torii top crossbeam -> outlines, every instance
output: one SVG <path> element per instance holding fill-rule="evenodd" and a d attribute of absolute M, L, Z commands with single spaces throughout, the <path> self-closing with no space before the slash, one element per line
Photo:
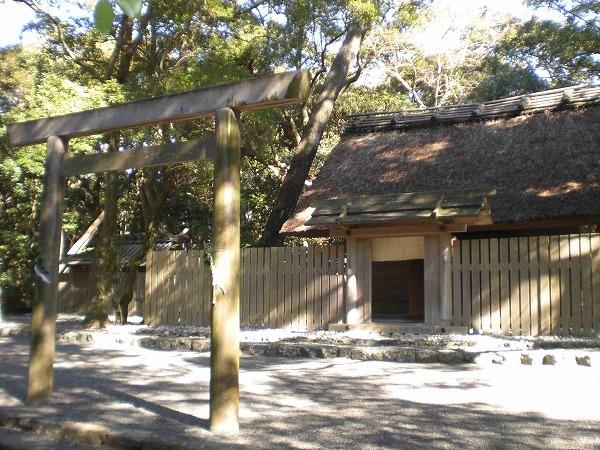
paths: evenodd
<path fill-rule="evenodd" d="M 23 146 L 41 143 L 51 136 L 59 136 L 67 138 L 97 134 L 117 130 L 197 118 L 212 114 L 220 108 L 227 107 L 243 111 L 268 108 L 275 106 L 302 103 L 308 94 L 309 78 L 308 71 L 290 71 L 201 89 L 91 110 L 12 124 L 7 125 L 10 142 L 13 146 Z"/>

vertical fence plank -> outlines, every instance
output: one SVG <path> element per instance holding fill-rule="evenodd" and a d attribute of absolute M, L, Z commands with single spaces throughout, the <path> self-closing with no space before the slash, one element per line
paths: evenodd
<path fill-rule="evenodd" d="M 250 248 L 249 251 L 250 255 L 249 264 L 250 290 L 249 291 L 249 316 L 248 325 L 254 327 L 257 325 L 257 278 L 258 248 Z"/>
<path fill-rule="evenodd" d="M 509 238 L 509 259 L 510 281 L 510 312 L 511 332 L 514 336 L 520 334 L 520 308 L 519 275 L 519 255 L 518 238 Z"/>
<path fill-rule="evenodd" d="M 159 251 L 153 251 L 153 263 L 152 290 L 152 294 L 151 296 L 154 304 L 153 308 L 153 312 L 154 320 L 153 325 L 157 325 L 160 324 L 162 319 L 161 314 L 160 298 L 161 272 L 162 267 Z"/>
<path fill-rule="evenodd" d="M 539 262 L 538 237 L 529 237 L 529 244 L 530 274 L 530 287 L 529 291 L 530 293 L 531 335 L 535 336 L 539 335 Z"/>
<path fill-rule="evenodd" d="M 277 296 L 276 300 L 277 306 L 277 314 L 276 319 L 278 327 L 283 327 L 285 324 L 285 298 L 284 281 L 285 273 L 284 248 L 277 248 Z"/>
<path fill-rule="evenodd" d="M 462 325 L 471 328 L 472 326 L 472 314 L 470 273 L 471 271 L 471 262 L 470 241 L 466 240 L 459 241 L 461 245 L 462 267 Z"/>
<path fill-rule="evenodd" d="M 580 335 L 582 331 L 582 306 L 581 273 L 581 262 L 580 239 L 580 235 L 570 235 L 569 238 L 570 259 L 571 263 L 570 268 L 571 294 L 572 316 L 572 322 L 573 334 Z"/>
<path fill-rule="evenodd" d="M 571 317 L 571 285 L 570 280 L 569 239 L 568 235 L 559 235 L 560 275 L 560 303 L 561 307 L 560 311 L 561 317 L 561 331 L 562 335 L 568 335 L 570 331 Z"/>
<path fill-rule="evenodd" d="M 586 335 L 590 335 L 592 332 L 592 284 L 591 261 L 592 254 L 591 250 L 590 233 L 581 234 L 581 272 L 582 308 L 582 332 Z"/>
<path fill-rule="evenodd" d="M 540 325 L 540 334 L 545 335 L 550 334 L 552 329 L 551 302 L 550 260 L 550 240 L 548 236 L 539 236 L 539 293 Z"/>
<path fill-rule="evenodd" d="M 163 254 L 164 268 L 163 266 L 164 276 L 163 306 L 164 321 L 163 324 L 167 325 L 171 325 L 172 318 L 171 297 L 173 281 L 172 278 L 172 256 L 170 251 L 164 251 Z"/>
<path fill-rule="evenodd" d="M 333 320 L 332 316 L 331 293 L 333 287 L 331 286 L 332 280 L 330 275 L 331 259 L 335 255 L 333 247 L 329 246 L 323 251 L 323 258 L 321 270 L 322 272 L 321 276 L 322 284 L 322 314 L 324 327 L 327 327 Z"/>
<path fill-rule="evenodd" d="M 292 313 L 292 272 L 293 268 L 292 257 L 292 247 L 285 247 L 285 268 L 284 289 L 285 305 L 284 322 L 286 327 L 291 327 L 293 318 Z"/>
<path fill-rule="evenodd" d="M 364 305 L 363 320 L 366 322 L 371 322 L 373 316 L 372 315 L 371 305 L 373 289 L 372 282 L 372 258 L 371 254 L 372 250 L 372 241 L 369 239 L 365 239 L 364 246 L 363 273 L 365 274 L 364 279 L 364 289 L 363 293 L 364 297 Z"/>
<path fill-rule="evenodd" d="M 520 335 L 531 335 L 530 291 L 529 262 L 529 253 L 528 238 L 522 236 L 519 240 L 519 281 L 520 303 Z"/>
<path fill-rule="evenodd" d="M 330 299 L 329 293 L 330 291 L 329 280 L 329 275 L 330 247 L 325 245 L 322 249 L 322 258 L 319 279 L 321 287 L 321 319 L 324 327 L 327 327 L 330 322 L 331 324 L 330 309 L 329 303 Z"/>
<path fill-rule="evenodd" d="M 262 325 L 265 327 L 270 327 L 269 321 L 270 303 L 270 278 L 271 274 L 270 267 L 270 247 L 263 247 L 263 261 L 262 274 L 263 272 L 262 281 L 263 298 L 262 301 Z"/>
<path fill-rule="evenodd" d="M 480 242 L 480 250 L 481 260 L 480 264 L 481 274 L 481 327 L 484 333 L 490 333 L 492 329 L 491 323 L 490 291 L 491 293 L 490 281 L 489 245 L 489 239 L 482 239 Z"/>
<path fill-rule="evenodd" d="M 161 306 L 162 314 L 162 319 L 161 323 L 165 325 L 169 325 L 170 316 L 169 314 L 170 300 L 169 296 L 170 296 L 171 281 L 169 253 L 168 251 L 163 251 L 161 256 L 163 261 L 162 270 L 162 282 L 163 286 L 162 293 L 162 302 Z"/>
<path fill-rule="evenodd" d="M 306 288 L 307 280 L 307 247 L 301 246 L 297 247 L 299 251 L 299 281 L 298 302 L 299 306 L 298 313 L 298 324 L 299 328 L 305 330 L 309 328 L 307 321 L 307 286 Z"/>
<path fill-rule="evenodd" d="M 346 253 L 345 244 L 337 245 L 337 278 L 338 282 L 337 287 L 337 312 L 335 322 L 340 323 L 345 322 L 345 313 L 346 309 L 345 304 L 345 257 Z"/>
<path fill-rule="evenodd" d="M 592 324 L 595 335 L 600 335 L 600 234 L 593 234 L 591 237 L 591 254 L 592 252 L 591 260 L 592 268 L 591 266 L 592 274 L 592 296 L 593 300 L 592 311 Z"/>
<path fill-rule="evenodd" d="M 203 301 L 203 295 L 204 291 L 203 286 L 203 251 L 197 250 L 194 254 L 194 263 L 196 267 L 195 271 L 196 281 L 194 287 L 196 298 L 196 311 L 194 315 L 195 325 L 200 326 L 204 326 L 203 311 L 204 306 Z"/>
<path fill-rule="evenodd" d="M 291 263 L 291 276 L 292 280 L 291 291 L 291 298 L 292 302 L 291 307 L 291 324 L 294 329 L 298 329 L 299 325 L 299 259 L 300 257 L 299 252 L 299 248 L 296 246 L 292 248 Z"/>
<path fill-rule="evenodd" d="M 258 272 L 257 281 L 257 326 L 264 327 L 265 305 L 265 283 L 265 247 L 260 247 L 256 250 L 258 251 L 257 264 L 257 274 Z"/>
<path fill-rule="evenodd" d="M 558 236 L 551 236 L 550 239 L 549 253 L 550 259 L 550 288 L 551 320 L 552 334 L 559 334 L 561 329 L 561 308 L 560 303 L 561 297 L 560 274 L 560 242 Z"/>
<path fill-rule="evenodd" d="M 196 319 L 196 324 L 203 327 L 207 325 L 207 321 L 205 318 L 205 303 L 205 299 L 204 278 L 205 274 L 204 267 L 204 251 L 200 250 L 195 253 L 194 260 L 196 267 L 196 274 L 197 280 L 195 284 L 195 291 L 197 298 L 197 311 L 195 315 Z"/>
<path fill-rule="evenodd" d="M 498 239 L 490 239 L 490 256 L 490 286 L 491 330 L 493 334 L 498 334 L 502 331 L 500 310 L 501 306 L 500 290 L 499 253 L 499 248 Z"/>
<path fill-rule="evenodd" d="M 153 293 L 152 280 L 152 270 L 153 266 L 152 261 L 153 251 L 149 251 L 146 256 L 145 263 L 145 296 L 143 318 L 144 316 L 144 323 L 147 325 L 154 325 L 154 318 L 152 312 L 152 308 L 155 304 L 152 297 Z"/>
<path fill-rule="evenodd" d="M 277 253 L 278 247 L 273 247 L 268 249 L 269 257 L 269 266 L 268 289 L 268 313 L 267 322 L 269 327 L 273 328 L 277 328 Z"/>
<path fill-rule="evenodd" d="M 190 250 L 188 254 L 188 261 L 190 264 L 191 272 L 191 282 L 189 286 L 189 290 L 188 295 L 192 297 L 190 316 L 191 324 L 198 327 L 200 324 L 199 315 L 201 311 L 200 297 L 199 295 L 200 291 L 199 284 L 199 273 L 198 256 L 199 252 L 196 250 Z"/>
<path fill-rule="evenodd" d="M 456 326 L 460 326 L 462 322 L 462 295 L 461 290 L 462 286 L 461 277 L 461 248 L 460 241 L 455 238 L 451 240 L 452 246 L 452 291 L 453 313 L 453 324 Z"/>
<path fill-rule="evenodd" d="M 251 248 L 244 248 L 243 251 L 244 258 L 243 263 L 243 269 L 244 293 L 242 299 L 242 307 L 243 311 L 242 315 L 243 321 L 244 326 L 249 326 L 251 322 L 251 313 L 250 309 L 251 299 L 251 280 L 253 276 L 251 256 Z"/>
<path fill-rule="evenodd" d="M 169 251 L 162 252 L 163 260 L 163 284 L 164 286 L 162 300 L 162 309 L 164 318 L 162 323 L 165 325 L 170 325 L 171 315 L 170 307 L 171 307 L 170 297 L 172 284 L 171 261 L 170 262 L 171 256 Z"/>
<path fill-rule="evenodd" d="M 314 276 L 315 254 L 315 247 L 311 245 L 307 250 L 306 284 L 306 301 L 307 329 L 310 330 L 315 329 L 314 316 Z"/>
<path fill-rule="evenodd" d="M 167 291 L 167 283 L 165 262 L 165 252 L 156 252 L 157 272 L 155 296 L 157 307 L 157 323 L 162 325 L 166 323 L 166 312 L 165 308 L 166 302 L 165 295 Z"/>
<path fill-rule="evenodd" d="M 206 250 L 201 253 L 199 264 L 202 272 L 200 290 L 202 293 L 202 306 L 203 326 L 207 327 L 210 326 L 210 317 L 212 305 L 212 273 L 211 268 L 206 259 Z"/>
<path fill-rule="evenodd" d="M 471 254 L 471 322 L 475 333 L 481 332 L 481 305 L 480 266 L 480 240 L 470 240 Z"/>
<path fill-rule="evenodd" d="M 344 258 L 344 246 L 336 245 L 334 246 L 330 246 L 329 257 L 329 266 L 328 270 L 329 276 L 329 322 L 325 324 L 325 328 L 330 324 L 338 323 L 344 320 L 345 308 L 342 313 L 343 303 L 343 298 L 339 291 L 343 291 L 343 278 L 340 283 L 339 271 L 343 269 L 343 261 L 340 267 L 340 258 Z"/>
<path fill-rule="evenodd" d="M 265 273 L 264 286 L 265 296 L 264 309 L 265 307 L 264 316 L 264 320 L 265 326 L 272 328 L 276 328 L 276 300 L 277 290 L 276 247 L 272 247 L 270 248 L 265 248 Z"/>
<path fill-rule="evenodd" d="M 322 262 L 323 258 L 322 253 L 322 247 L 315 247 L 314 254 L 314 270 L 313 274 L 314 290 L 314 312 L 313 312 L 315 323 L 317 327 L 321 328 L 326 326 L 323 321 L 322 310 L 322 297 L 321 280 Z"/>
<path fill-rule="evenodd" d="M 501 302 L 501 306 L 500 310 L 501 314 L 501 319 L 502 333 L 506 335 L 510 334 L 510 299 L 511 295 L 510 284 L 510 275 L 509 244 L 509 239 L 499 239 L 500 255 L 500 280 Z"/>
<path fill-rule="evenodd" d="M 169 259 L 169 277 L 170 281 L 169 302 L 169 325 L 177 325 L 179 317 L 178 310 L 179 306 L 177 300 L 177 276 L 178 256 L 178 252 L 174 251 L 168 251 Z"/>
<path fill-rule="evenodd" d="M 204 288 L 204 279 L 206 276 L 206 270 L 204 262 L 204 251 L 200 250 L 196 255 L 196 264 L 198 267 L 198 282 L 196 286 L 196 290 L 198 297 L 198 306 L 197 319 L 200 326 L 206 327 L 210 321 L 209 315 L 211 311 L 206 307 L 209 303 L 208 294 Z"/>
<path fill-rule="evenodd" d="M 181 295 L 181 322 L 188 326 L 192 324 L 191 318 L 192 306 L 194 299 L 189 288 L 193 282 L 193 268 L 190 263 L 190 256 L 189 251 L 183 251 L 184 268 L 183 272 L 184 272 L 183 282 L 180 288 L 182 292 Z"/>
<path fill-rule="evenodd" d="M 335 312 L 335 306 L 337 299 L 335 295 L 335 279 L 332 275 L 335 270 L 335 266 L 336 250 L 334 246 L 329 246 L 328 260 L 324 264 L 323 270 L 324 270 L 327 281 L 328 291 L 324 294 L 326 305 L 327 315 L 327 322 L 325 326 L 334 322 Z"/>
<path fill-rule="evenodd" d="M 192 297 L 187 293 L 188 277 L 188 251 L 180 251 L 180 264 L 181 276 L 178 285 L 178 301 L 180 314 L 179 321 L 180 325 L 189 325 L 190 323 L 189 318 L 190 304 Z"/>

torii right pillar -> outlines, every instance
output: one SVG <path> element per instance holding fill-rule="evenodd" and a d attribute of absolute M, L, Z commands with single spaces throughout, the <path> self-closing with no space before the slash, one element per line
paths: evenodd
<path fill-rule="evenodd" d="M 239 283 L 240 277 L 240 133 L 238 120 L 233 110 L 229 108 L 223 108 L 216 111 L 216 117 L 214 171 L 214 256 L 213 281 L 213 298 L 211 322 L 211 366 L 210 389 L 210 430 L 217 434 L 236 434 L 239 430 L 238 412 L 239 408 L 239 339 L 240 321 L 239 317 L 240 291 Z"/>

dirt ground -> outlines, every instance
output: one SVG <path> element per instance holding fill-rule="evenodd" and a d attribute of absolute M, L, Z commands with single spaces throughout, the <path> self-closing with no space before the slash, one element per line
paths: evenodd
<path fill-rule="evenodd" d="M 0 337 L 0 413 L 36 417 L 51 421 L 71 421 L 101 424 L 116 430 L 143 432 L 175 441 L 183 448 L 232 447 L 265 448 L 539 448 L 600 448 L 600 410 L 597 406 L 600 389 L 600 371 L 597 367 L 569 366 L 498 366 L 419 364 L 351 360 L 343 358 L 322 360 L 243 356 L 241 364 L 241 434 L 235 438 L 216 438 L 207 431 L 208 404 L 209 355 L 205 353 L 150 350 L 116 343 L 58 344 L 55 371 L 56 388 L 54 398 L 39 408 L 24 405 L 28 351 L 28 341 L 21 337 Z"/>

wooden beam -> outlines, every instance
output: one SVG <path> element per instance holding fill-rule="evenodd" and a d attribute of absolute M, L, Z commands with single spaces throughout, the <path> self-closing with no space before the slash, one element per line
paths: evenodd
<path fill-rule="evenodd" d="M 37 290 L 33 307 L 30 356 L 28 372 L 28 401 L 33 403 L 49 399 L 53 390 L 53 365 L 55 349 L 55 331 L 57 308 L 59 266 L 61 233 L 65 186 L 65 179 L 60 174 L 63 161 L 68 145 L 66 139 L 50 136 L 47 142 L 44 188 L 40 216 L 40 259 L 35 268 Z"/>
<path fill-rule="evenodd" d="M 330 228 L 330 237 L 361 237 L 414 236 L 444 233 L 461 233 L 467 231 L 467 225 L 461 224 L 451 224 L 449 225 L 437 224 L 405 226 L 370 227 L 358 228 L 348 228 L 334 227 Z"/>
<path fill-rule="evenodd" d="M 15 146 L 29 145 L 43 142 L 50 136 L 76 137 L 102 133 L 123 129 L 196 118 L 208 115 L 223 107 L 229 107 L 244 111 L 305 102 L 308 93 L 310 76 L 307 71 L 291 71 L 186 92 L 92 110 L 30 121 L 8 124 L 8 132 L 11 144 Z"/>
<path fill-rule="evenodd" d="M 439 235 L 424 235 L 424 320 L 426 324 L 439 324 L 440 320 L 440 242 Z"/>
<path fill-rule="evenodd" d="M 231 109 L 224 108 L 216 111 L 216 149 L 214 165 L 214 189 L 215 193 L 213 295 L 211 331 L 210 418 L 210 431 L 219 434 L 233 434 L 239 431 L 238 413 L 239 409 L 239 369 L 240 295 L 240 131 L 237 117 Z"/>
<path fill-rule="evenodd" d="M 96 234 L 104 218 L 104 210 L 99 215 L 83 234 L 72 246 L 67 252 L 67 255 L 75 255 L 86 248 Z M 65 160 L 69 154 L 68 152 L 65 156 Z"/>
<path fill-rule="evenodd" d="M 146 167 L 167 165 L 178 163 L 212 159 L 214 154 L 214 136 L 211 134 L 203 139 L 152 146 L 118 152 L 105 153 L 90 155 L 75 155 L 69 154 L 65 159 L 62 175 L 67 176 L 72 176 L 86 174 Z"/>

